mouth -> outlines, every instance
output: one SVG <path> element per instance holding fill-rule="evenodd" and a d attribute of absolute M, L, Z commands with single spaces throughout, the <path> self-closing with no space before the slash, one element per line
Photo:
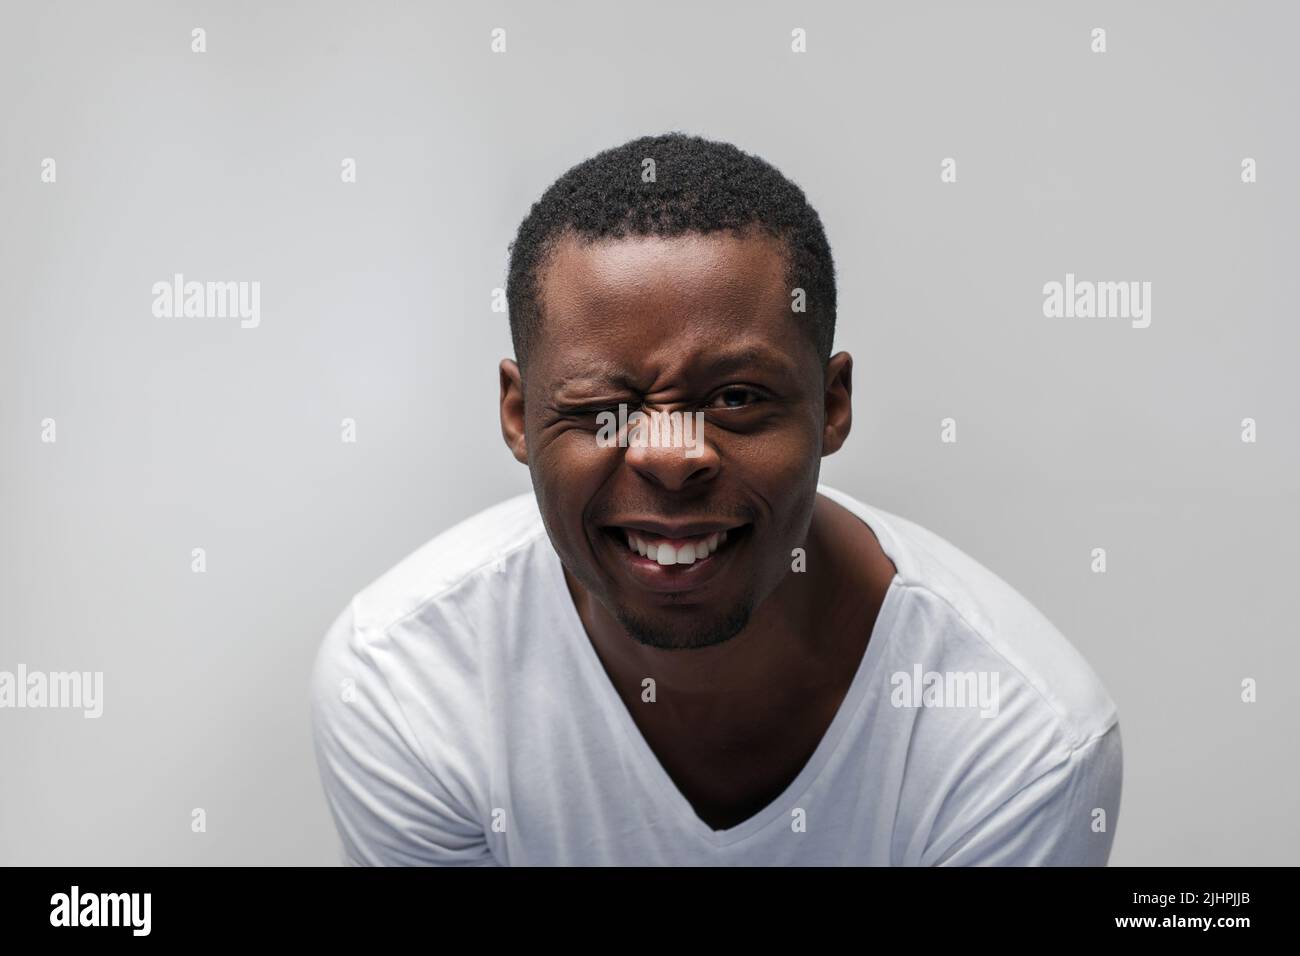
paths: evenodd
<path fill-rule="evenodd" d="M 675 592 L 697 589 L 715 580 L 747 539 L 754 527 L 750 524 L 708 527 L 699 526 L 676 528 L 648 523 L 632 525 L 613 525 L 602 529 L 615 555 L 616 564 L 637 584 L 654 591 Z"/>

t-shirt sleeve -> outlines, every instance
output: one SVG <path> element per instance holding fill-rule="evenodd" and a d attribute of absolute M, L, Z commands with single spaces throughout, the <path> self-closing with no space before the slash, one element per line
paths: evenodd
<path fill-rule="evenodd" d="M 1119 726 L 1116 722 L 1107 731 L 1080 744 L 1060 763 L 1016 789 L 936 859 L 926 861 L 936 866 L 1104 866 L 1108 861 L 1117 821 L 1122 782 L 1122 748 Z"/>
<path fill-rule="evenodd" d="M 480 822 L 468 808 L 470 801 L 457 783 L 452 754 L 427 754 L 411 730 L 401 705 L 355 631 L 351 606 L 333 624 L 318 653 L 311 677 L 312 728 L 317 762 L 327 801 L 342 844 L 342 862 L 346 865 L 495 865 Z"/>

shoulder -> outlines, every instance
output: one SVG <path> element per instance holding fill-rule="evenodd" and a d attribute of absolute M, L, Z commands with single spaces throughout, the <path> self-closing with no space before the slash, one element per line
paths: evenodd
<path fill-rule="evenodd" d="M 824 485 L 821 490 L 857 514 L 872 527 L 898 570 L 897 586 L 903 591 L 900 626 L 894 629 L 894 651 L 928 661 L 936 670 L 967 670 L 980 667 L 995 668 L 1001 676 L 1004 696 L 1019 689 L 1038 716 L 1054 725 L 1061 743 L 1070 751 L 1103 734 L 1119 721 L 1117 708 L 1100 678 L 1074 644 L 1040 609 L 1002 578 L 953 543 L 914 521 L 868 505 Z"/>
<path fill-rule="evenodd" d="M 545 532 L 534 494 L 528 492 L 503 501 L 469 517 L 437 535 L 355 595 L 352 605 L 356 628 L 364 632 L 381 631 L 419 612 L 426 606 L 448 596 L 472 580 L 485 574 L 499 572 L 516 553 L 534 544 Z"/>
<path fill-rule="evenodd" d="M 531 570 L 522 567 L 546 537 L 533 494 L 527 493 L 496 504 L 443 531 L 355 594 L 329 627 L 316 653 L 311 680 L 318 721 L 327 722 L 332 714 L 350 715 L 351 709 L 337 706 L 341 693 L 365 693 L 370 701 L 409 722 L 416 731 L 441 723 L 454 712 L 474 708 L 485 655 L 494 649 L 480 641 L 480 636 L 496 633 L 493 616 L 509 613 L 509 594 L 537 580 Z M 505 573 L 516 562 L 522 566 Z"/>
<path fill-rule="evenodd" d="M 479 639 L 499 633 L 497 615 L 510 612 L 509 591 L 538 586 L 535 573 L 504 573 L 512 563 L 536 560 L 538 542 L 546 537 L 532 494 L 504 501 L 444 531 L 355 595 L 327 630 L 316 655 L 310 680 L 312 730 L 322 782 L 349 861 L 375 863 L 490 863 L 483 825 L 491 812 L 485 789 L 489 775 L 490 726 L 482 687 L 487 655 L 498 652 L 497 644 Z"/>
<path fill-rule="evenodd" d="M 889 685 L 886 712 L 899 713 L 908 757 L 899 792 L 907 819 L 897 830 L 896 859 L 911 863 L 1054 865 L 1097 865 L 1107 862 L 1121 793 L 1122 755 L 1117 708 L 1099 677 L 1072 642 L 1021 593 L 958 546 L 919 524 L 824 487 L 823 491 L 869 524 L 895 565 L 893 620 L 876 651 L 879 672 Z"/>

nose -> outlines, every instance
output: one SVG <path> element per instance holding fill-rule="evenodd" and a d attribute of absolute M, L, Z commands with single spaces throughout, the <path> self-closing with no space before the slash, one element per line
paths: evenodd
<path fill-rule="evenodd" d="M 677 491 L 703 484 L 716 476 L 720 463 L 716 447 L 708 440 L 702 412 L 682 411 L 667 411 L 643 409 L 644 416 L 635 427 L 630 424 L 624 461 L 642 476 L 668 490 Z"/>

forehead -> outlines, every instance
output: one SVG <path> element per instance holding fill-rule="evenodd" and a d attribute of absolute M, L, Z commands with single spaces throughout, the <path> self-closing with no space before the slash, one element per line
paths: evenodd
<path fill-rule="evenodd" d="M 533 354 L 547 381 L 571 377 L 590 369 L 595 373 L 649 377 L 676 370 L 683 371 L 728 357 L 769 358 L 791 364 L 800 332 L 796 323 L 807 316 L 792 314 L 784 242 L 765 233 L 752 230 L 742 235 L 726 232 L 665 237 L 633 237 L 585 242 L 568 235 L 557 243 L 538 274 L 538 289 L 543 318 Z"/>

